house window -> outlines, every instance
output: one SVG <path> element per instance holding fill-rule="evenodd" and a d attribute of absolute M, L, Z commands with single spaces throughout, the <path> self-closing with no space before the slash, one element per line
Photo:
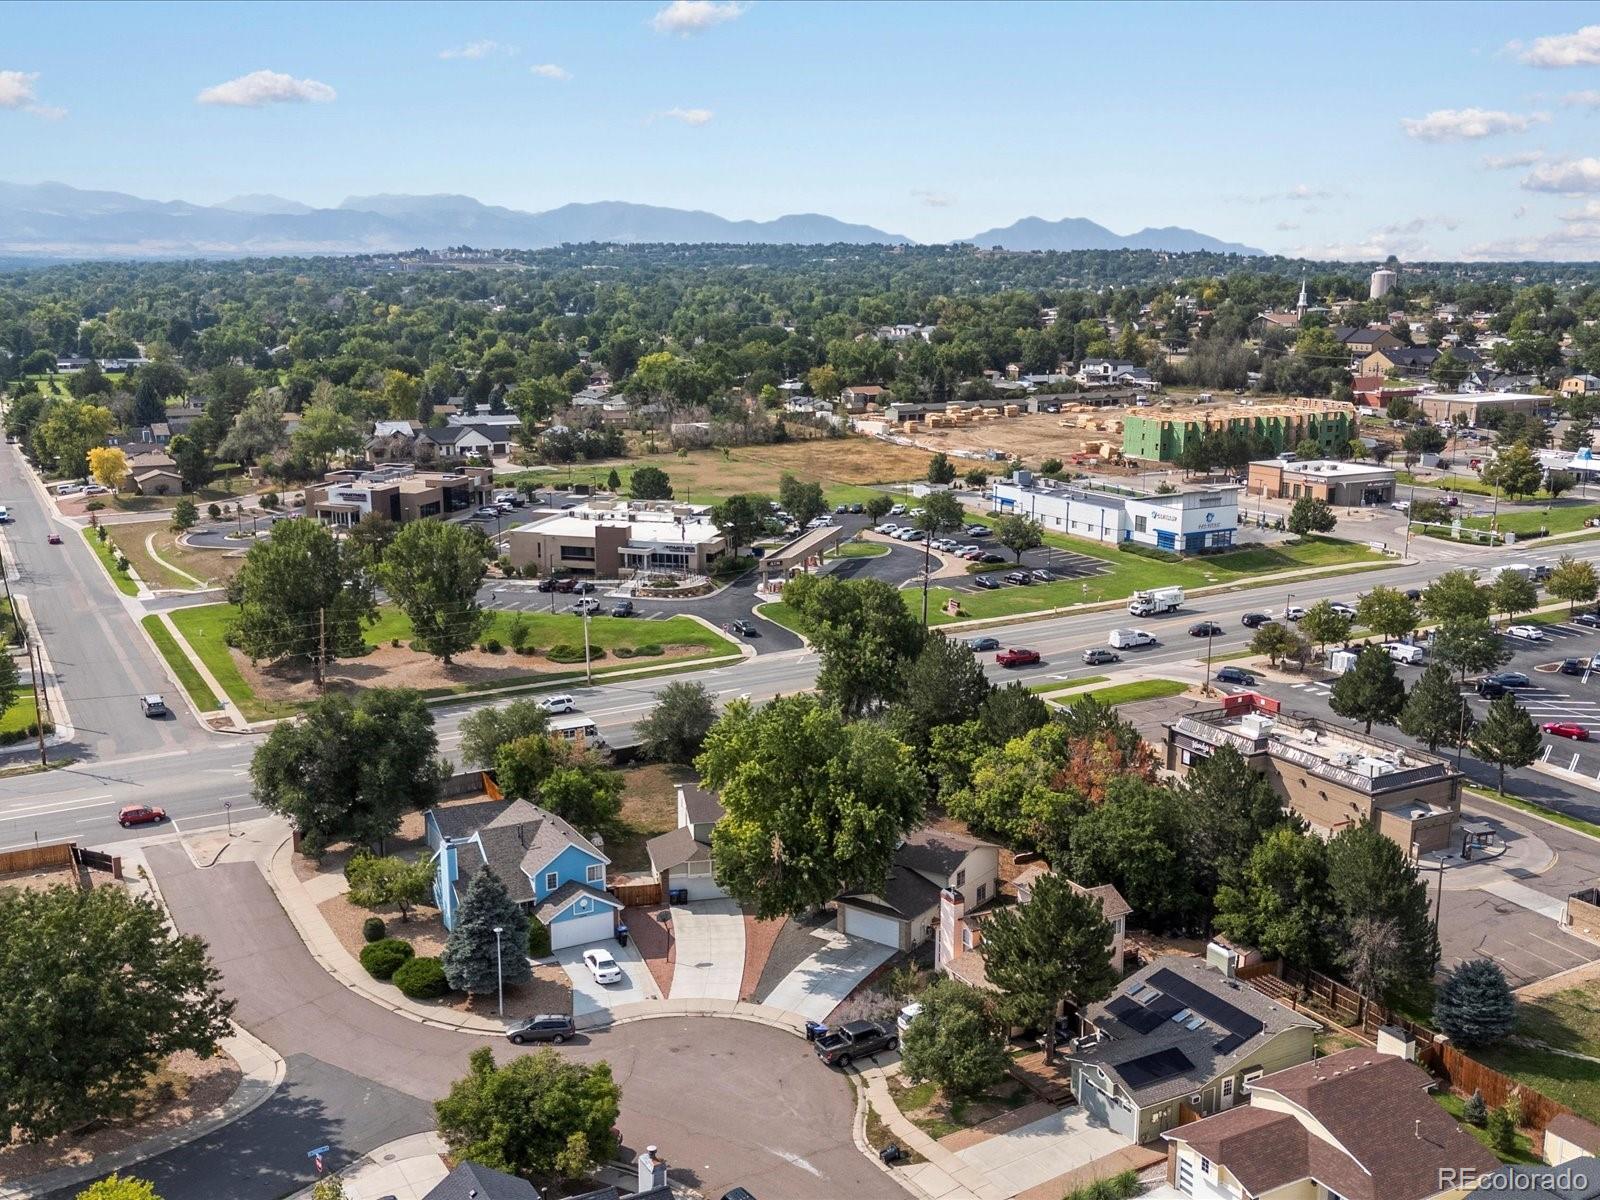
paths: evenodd
<path fill-rule="evenodd" d="M 966 873 L 964 868 L 957 871 L 955 878 L 955 886 L 959 888 L 965 885 Z"/>
<path fill-rule="evenodd" d="M 603 865 L 597 864 L 593 864 L 586 867 L 586 882 L 593 884 L 603 882 L 604 876 L 604 869 Z"/>
<path fill-rule="evenodd" d="M 1235 1091 L 1235 1079 L 1232 1077 L 1228 1077 L 1222 1080 L 1221 1093 L 1223 1099 L 1231 1099 Z"/>
<path fill-rule="evenodd" d="M 971 949 L 973 944 L 972 939 L 972 934 L 970 928 L 963 927 L 962 932 L 962 944 L 964 949 Z"/>
<path fill-rule="evenodd" d="M 1201 1157 L 1201 1169 L 1203 1174 L 1211 1174 L 1213 1169 L 1211 1161 L 1207 1158 Z M 1198 1095 L 1194 1099 L 1198 1100 Z"/>
<path fill-rule="evenodd" d="M 975 902 L 980 905 L 986 901 L 988 889 L 986 882 L 978 885 L 975 895 Z"/>
<path fill-rule="evenodd" d="M 1257 1069 L 1245 1072 L 1242 1079 L 1244 1089 L 1248 1091 L 1252 1083 L 1264 1075 L 1264 1069 Z"/>
<path fill-rule="evenodd" d="M 548 891 L 555 891 L 559 886 L 559 876 L 557 872 L 552 871 L 545 874 L 545 886 Z"/>

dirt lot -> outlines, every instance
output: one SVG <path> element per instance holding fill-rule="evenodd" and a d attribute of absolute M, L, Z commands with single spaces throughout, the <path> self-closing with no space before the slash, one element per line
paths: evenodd
<path fill-rule="evenodd" d="M 0 874 L 0 893 L 7 892 L 44 891 L 57 886 L 73 884 L 76 876 L 76 869 L 72 867 L 61 867 Z"/>
<path fill-rule="evenodd" d="M 985 420 L 977 424 L 951 428 L 928 428 L 925 424 L 912 436 L 920 447 L 968 457 L 997 450 L 1035 466 L 1047 458 L 1057 458 L 1065 462 L 1074 454 L 1085 452 L 1085 442 L 1109 442 L 1120 448 L 1122 439 L 1120 421 L 1126 410 L 1105 407 L 1082 413 L 1024 414 L 1014 417 Z"/>
<path fill-rule="evenodd" d="M 649 861 L 645 842 L 676 827 L 676 785 L 681 782 L 693 782 L 694 774 L 691 770 L 664 764 L 646 764 L 624 770 L 625 787 L 619 819 L 627 831 L 608 840 L 606 851 L 612 862 L 610 876 L 614 883 L 619 876 L 631 873 L 648 873 Z"/>

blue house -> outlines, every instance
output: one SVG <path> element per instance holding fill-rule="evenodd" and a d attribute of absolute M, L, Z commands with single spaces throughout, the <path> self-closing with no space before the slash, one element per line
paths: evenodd
<path fill-rule="evenodd" d="M 513 899 L 550 930 L 552 949 L 559 950 L 611 938 L 622 903 L 606 891 L 606 873 L 610 860 L 588 839 L 561 818 L 524 800 L 487 802 L 430 809 L 425 815 L 425 830 L 435 869 L 434 896 L 446 928 L 452 928 L 462 901 L 476 873 L 488 865 L 502 881 Z"/>

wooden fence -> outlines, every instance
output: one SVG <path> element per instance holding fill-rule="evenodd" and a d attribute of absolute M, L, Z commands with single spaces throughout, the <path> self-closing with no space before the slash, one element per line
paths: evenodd
<path fill-rule="evenodd" d="M 1477 1061 L 1447 1042 L 1435 1042 L 1422 1047 L 1420 1057 L 1428 1066 L 1448 1080 L 1453 1090 L 1466 1096 L 1479 1090 L 1490 1109 L 1502 1105 L 1515 1093 L 1520 1102 L 1523 1128 L 1542 1132 L 1552 1119 L 1572 1110 L 1531 1087 Z"/>
<path fill-rule="evenodd" d="M 58 843 L 0 853 L 0 874 L 73 866 L 74 862 L 74 843 Z"/>
<path fill-rule="evenodd" d="M 662 889 L 659 881 L 646 883 L 624 884 L 613 884 L 609 889 L 626 907 L 659 905 L 663 900 Z"/>

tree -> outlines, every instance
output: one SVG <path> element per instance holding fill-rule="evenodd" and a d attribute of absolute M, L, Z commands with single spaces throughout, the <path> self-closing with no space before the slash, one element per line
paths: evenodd
<path fill-rule="evenodd" d="M 956 479 L 956 470 L 943 451 L 935 453 L 929 461 L 926 474 L 927 481 L 934 485 L 948 485 Z"/>
<path fill-rule="evenodd" d="M 1176 797 L 1184 809 L 1188 854 L 1196 888 L 1207 902 L 1223 882 L 1235 882 L 1254 849 L 1267 834 L 1288 821 L 1282 801 L 1265 775 L 1254 769 L 1235 748 L 1224 743 L 1208 756 L 1196 759 L 1176 787 Z"/>
<path fill-rule="evenodd" d="M 377 857 L 367 853 L 357 853 L 347 862 L 344 873 L 349 886 L 347 895 L 351 904 L 371 910 L 392 906 L 398 908 L 402 922 L 408 921 L 411 907 L 430 901 L 435 876 L 432 864 L 425 858 L 412 861 L 396 856 Z"/>
<path fill-rule="evenodd" d="M 999 543 L 1014 553 L 1015 559 L 1019 564 L 1024 551 L 1043 545 L 1043 529 L 1039 523 L 1024 515 L 1011 513 L 998 519 L 995 529 L 995 535 Z"/>
<path fill-rule="evenodd" d="M 30 439 L 30 445 L 41 460 L 54 462 L 61 474 L 71 478 L 81 477 L 87 469 L 89 451 L 105 444 L 116 425 L 114 416 L 108 408 L 78 400 L 53 400 L 46 405 Z"/>
<path fill-rule="evenodd" d="M 1102 914 L 1098 900 L 1076 892 L 1061 874 L 1051 873 L 1035 881 L 1028 904 L 1000 908 L 989 918 L 979 947 L 988 980 L 1003 993 L 1002 1013 L 1010 1022 L 1045 1029 L 1046 1061 L 1053 1061 L 1055 1048 L 1054 1014 L 1062 1000 L 1070 1000 L 1081 1008 L 1106 997 L 1119 979 L 1109 957 L 1113 930 Z"/>
<path fill-rule="evenodd" d="M 74 1200 L 162 1200 L 148 1181 L 114 1174 L 97 1181 L 78 1193 Z M 320 1195 L 313 1200 L 325 1200 Z"/>
<path fill-rule="evenodd" d="M 1267 655 L 1271 664 L 1275 666 L 1280 658 L 1285 658 L 1291 655 L 1299 643 L 1294 630 L 1281 623 L 1274 621 L 1259 625 L 1252 637 L 1249 648 L 1253 653 Z"/>
<path fill-rule="evenodd" d="M 1323 457 L 1321 445 L 1316 439 L 1308 438 L 1302 440 L 1296 447 L 1295 451 L 1296 457 L 1302 461 L 1311 461 Z"/>
<path fill-rule="evenodd" d="M 1537 588 L 1532 580 L 1514 570 L 1503 570 L 1493 581 L 1488 588 L 1493 609 L 1502 613 L 1508 620 L 1519 613 L 1532 611 L 1538 605 Z"/>
<path fill-rule="evenodd" d="M 1414 630 L 1418 623 L 1417 604 L 1396 588 L 1380 585 L 1374 587 L 1358 600 L 1356 608 L 1359 623 L 1387 640 L 1400 638 Z"/>
<path fill-rule="evenodd" d="M 514 700 L 502 706 L 477 709 L 462 719 L 460 726 L 461 740 L 460 749 L 464 766 L 492 767 L 502 746 L 526 737 L 547 738 L 550 713 L 535 700 Z"/>
<path fill-rule="evenodd" d="M 978 719 L 981 734 L 988 745 L 999 746 L 1051 722 L 1050 706 L 1023 683 L 1015 682 L 991 690 L 980 707 Z"/>
<path fill-rule="evenodd" d="M 1330 707 L 1335 713 L 1348 719 L 1365 721 L 1365 733 L 1370 733 L 1373 722 L 1394 723 L 1405 703 L 1405 688 L 1397 673 L 1393 660 L 1381 645 L 1368 645 L 1361 650 L 1353 667 L 1337 678 L 1332 686 L 1329 702 Z"/>
<path fill-rule="evenodd" d="M 450 988 L 476 995 L 495 995 L 502 983 L 515 984 L 528 980 L 532 973 L 525 951 L 528 934 L 528 915 L 521 906 L 511 899 L 502 881 L 490 866 L 484 864 L 474 874 L 458 909 L 440 959 Z"/>
<path fill-rule="evenodd" d="M 1305 969 L 1325 960 L 1331 924 L 1332 908 L 1324 843 L 1285 825 L 1271 832 L 1256 846 L 1237 884 L 1224 884 L 1217 893 L 1215 925 L 1225 936 L 1258 948 L 1268 956 L 1280 957 L 1290 964 Z"/>
<path fill-rule="evenodd" d="M 1433 1016 L 1440 1030 L 1460 1045 L 1468 1047 L 1486 1046 L 1501 1040 L 1511 1032 L 1516 1023 L 1516 1000 L 1501 968 L 1491 958 L 1473 957 L 1461 962 L 1447 973 L 1436 994 Z"/>
<path fill-rule="evenodd" d="M 336 456 L 354 453 L 362 449 L 365 439 L 356 422 L 337 407 L 330 396 L 305 406 L 289 439 L 293 452 L 307 462 L 320 469 Z M 414 396 L 401 406 L 396 416 L 409 417 L 416 408 Z"/>
<path fill-rule="evenodd" d="M 657 695 L 655 705 L 637 727 L 641 750 L 647 758 L 688 766 L 700 751 L 718 713 L 715 697 L 703 684 L 685 681 L 668 683 Z"/>
<path fill-rule="evenodd" d="M 846 716 L 855 716 L 875 709 L 896 698 L 901 680 L 901 665 L 919 653 L 927 633 L 905 605 L 897 588 L 882 580 L 805 575 L 789 581 L 784 590 L 785 601 L 797 613 L 821 660 L 816 685 L 823 696 L 837 705 Z"/>
<path fill-rule="evenodd" d="M 20 675 L 15 659 L 8 653 L 0 653 L 0 712 L 8 711 L 15 702 L 21 690 Z"/>
<path fill-rule="evenodd" d="M 1406 963 L 1397 923 L 1391 919 L 1360 917 L 1345 928 L 1339 958 L 1351 986 L 1364 995 L 1378 997 L 1384 995 L 1405 969 Z"/>
<path fill-rule="evenodd" d="M 185 497 L 178 500 L 174 507 L 170 523 L 171 528 L 179 533 L 192 527 L 198 522 L 198 511 L 193 501 Z"/>
<path fill-rule="evenodd" d="M 742 494 L 736 494 L 726 498 L 712 510 L 712 521 L 723 535 L 731 555 L 737 557 L 740 548 L 751 544 L 766 527 L 768 511 L 766 502 L 759 497 Z"/>
<path fill-rule="evenodd" d="M 1319 652 L 1325 651 L 1328 642 L 1343 642 L 1351 631 L 1351 618 L 1334 608 L 1329 600 L 1320 600 L 1308 607 L 1299 623 L 1300 632 L 1318 644 Z"/>
<path fill-rule="evenodd" d="M 1463 621 L 1487 619 L 1490 614 L 1490 597 L 1487 590 L 1479 586 L 1476 571 L 1455 569 L 1438 576 L 1424 589 L 1421 601 L 1422 612 L 1440 625 Z"/>
<path fill-rule="evenodd" d="M 489 1047 L 483 1045 L 471 1053 L 467 1075 L 453 1083 L 447 1096 L 435 1103 L 439 1130 L 455 1158 L 515 1174 L 540 1178 L 577 1178 L 616 1152 L 615 1128 L 622 1094 L 607 1063 L 579 1064 L 552 1050 L 517 1057 L 499 1067 Z"/>
<path fill-rule="evenodd" d="M 217 454 L 224 460 L 252 465 L 285 448 L 289 441 L 282 419 L 284 408 L 282 400 L 264 392 L 250 400 L 234 419 L 232 425 L 217 447 Z"/>
<path fill-rule="evenodd" d="M 1480 1128 L 1484 1126 L 1487 1120 L 1487 1109 L 1481 1090 L 1475 1089 L 1464 1105 L 1462 1119 L 1469 1124 Z"/>
<path fill-rule="evenodd" d="M 1347 952 L 1356 948 L 1358 936 L 1366 939 L 1359 949 L 1361 970 L 1368 975 L 1366 993 L 1383 999 L 1396 987 L 1427 988 L 1441 955 L 1426 883 L 1419 878 L 1417 867 L 1402 848 L 1369 821 L 1340 831 L 1327 846 L 1328 878 L 1342 936 L 1340 940 Z M 1387 950 L 1392 939 L 1396 951 Z"/>
<path fill-rule="evenodd" d="M 311 1196 L 311 1200 L 347 1200 L 341 1177 L 336 1174 L 322 1178 L 314 1185 Z"/>
<path fill-rule="evenodd" d="M 1495 765 L 1498 770 L 1497 789 L 1503 793 L 1506 767 L 1521 768 L 1535 761 L 1543 749 L 1540 730 L 1510 693 L 1503 693 L 1490 704 L 1487 714 L 1472 732 L 1469 744 L 1474 754 L 1484 762 Z"/>
<path fill-rule="evenodd" d="M 791 474 L 785 473 L 780 476 L 778 498 L 780 505 L 789 515 L 793 521 L 803 529 L 813 520 L 827 511 L 821 485 L 815 482 L 802 482 Z"/>
<path fill-rule="evenodd" d="M 229 588 L 229 598 L 240 609 L 231 631 L 235 642 L 251 659 L 272 661 L 289 657 L 304 657 L 312 664 L 314 681 L 320 688 L 325 664 L 339 657 L 366 653 L 360 622 L 374 617 L 376 612 L 364 565 L 353 548 L 341 545 L 320 522 L 302 518 L 276 522 L 270 539 L 254 543 Z"/>
<path fill-rule="evenodd" d="M 955 978 L 939 978 L 917 997 L 922 1010 L 901 1037 L 901 1064 L 903 1073 L 914 1082 L 930 1081 L 937 1084 L 949 1101 L 978 1094 L 1005 1077 L 1010 1060 L 1006 1050 L 1006 1031 L 989 996 Z"/>
<path fill-rule="evenodd" d="M 89 451 L 88 456 L 89 472 L 96 482 L 114 492 L 119 491 L 130 473 L 125 453 L 119 448 L 98 447 Z"/>
<path fill-rule="evenodd" d="M 1427 667 L 1419 680 L 1410 691 L 1396 723 L 1404 733 L 1426 744 L 1430 752 L 1436 751 L 1440 744 L 1462 745 L 1473 724 L 1470 707 L 1445 663 L 1435 662 Z"/>
<path fill-rule="evenodd" d="M 1551 504 L 1547 504 L 1547 513 L 1555 500 L 1563 493 L 1569 491 L 1578 484 L 1578 477 L 1574 472 L 1554 470 L 1547 472 L 1544 481 L 1544 488 Z"/>
<path fill-rule="evenodd" d="M 1484 481 L 1498 487 L 1513 499 L 1537 492 L 1543 475 L 1543 468 L 1533 450 L 1526 443 L 1518 442 L 1500 451 L 1495 458 L 1481 469 L 1480 474 Z"/>
<path fill-rule="evenodd" d="M 607 477 L 606 490 L 613 493 L 619 492 L 621 488 L 621 481 L 618 471 L 613 467 L 610 471 Z"/>
<path fill-rule="evenodd" d="M 300 834 L 302 851 L 316 856 L 335 841 L 374 846 L 395 833 L 405 812 L 426 808 L 439 800 L 442 778 L 432 714 L 417 692 L 404 689 L 378 688 L 361 693 L 355 701 L 339 694 L 323 697 L 307 707 L 299 721 L 278 723 L 255 753 L 250 767 L 256 801 L 269 810 L 290 819 Z"/>
<path fill-rule="evenodd" d="M 659 467 L 646 465 L 636 468 L 631 474 L 629 487 L 631 498 L 642 500 L 663 500 L 673 498 L 673 491 L 668 474 Z"/>
<path fill-rule="evenodd" d="M 184 486 L 192 490 L 209 483 L 214 473 L 212 460 L 204 446 L 198 439 L 185 434 L 173 436 L 166 449 L 176 465 Z"/>
<path fill-rule="evenodd" d="M 592 754 L 567 752 L 564 760 L 551 770 L 540 787 L 539 798 L 543 807 L 577 827 L 591 832 L 611 828 L 619 814 L 624 783 L 621 773 L 608 767 Z"/>
<path fill-rule="evenodd" d="M 1337 524 L 1337 518 L 1325 501 L 1308 497 L 1303 497 L 1295 501 L 1291 509 L 1287 524 L 1289 531 L 1298 536 L 1304 537 L 1314 532 L 1331 532 Z"/>
<path fill-rule="evenodd" d="M 934 728 L 976 720 L 992 689 L 982 665 L 968 646 L 936 631 L 929 635 L 917 657 L 904 664 L 896 702 L 889 709 L 888 724 L 898 737 L 920 755 L 928 749 Z"/>
<path fill-rule="evenodd" d="M 1425 425 L 1408 430 L 1403 437 L 1402 444 L 1405 450 L 1413 454 L 1437 454 L 1443 450 L 1447 440 L 1443 432 L 1432 425 Z"/>
<path fill-rule="evenodd" d="M 220 976 L 199 937 L 177 935 L 156 903 L 113 886 L 90 890 L 59 886 L 44 890 L 0 891 L 0 1122 L 29 1142 L 42 1140 L 92 1121 L 113 1119 L 131 1114 L 150 1075 L 171 1055 L 185 1050 L 209 1058 L 219 1039 L 229 1035 L 234 1002 L 224 997 Z"/>
<path fill-rule="evenodd" d="M 864 504 L 865 512 L 871 524 L 875 525 L 882 522 L 894 504 L 893 497 L 881 492 L 874 492 Z"/>
<path fill-rule="evenodd" d="M 533 799 L 538 797 L 545 782 L 556 769 L 567 761 L 568 755 L 564 745 L 559 745 L 556 739 L 543 732 L 520 737 L 499 746 L 492 761 L 497 784 L 505 795 L 511 798 Z"/>
<path fill-rule="evenodd" d="M 1156 929 L 1184 929 L 1200 905 L 1190 883 L 1192 873 L 1185 854 L 1189 846 L 1184 809 L 1167 788 L 1129 776 L 1110 781 L 1104 803 L 1085 812 L 1073 825 L 1071 833 L 1071 879 L 1086 887 L 1112 883 L 1140 916 L 1144 927 Z"/>
<path fill-rule="evenodd" d="M 861 886 L 883 887 L 896 847 L 922 815 L 923 786 L 907 749 L 881 727 L 864 721 L 850 722 L 812 695 L 780 697 L 757 709 L 744 699 L 732 702 L 708 735 L 696 765 L 707 788 L 719 793 L 726 813 L 712 831 L 717 883 L 762 919 L 802 912 L 831 901 L 842 891 Z"/>
<path fill-rule="evenodd" d="M 470 648 L 493 619 L 478 601 L 478 592 L 486 572 L 486 543 L 482 533 L 466 525 L 430 520 L 419 520 L 404 524 L 384 553 L 377 572 L 382 585 L 411 622 L 414 646 L 450 664 L 454 654 Z"/>
<path fill-rule="evenodd" d="M 1600 579 L 1593 564 L 1587 561 L 1574 559 L 1571 555 L 1563 555 L 1546 581 L 1546 589 L 1551 596 L 1557 599 L 1566 599 L 1569 603 L 1569 613 L 1577 604 L 1594 601 L 1600 592 Z"/>

